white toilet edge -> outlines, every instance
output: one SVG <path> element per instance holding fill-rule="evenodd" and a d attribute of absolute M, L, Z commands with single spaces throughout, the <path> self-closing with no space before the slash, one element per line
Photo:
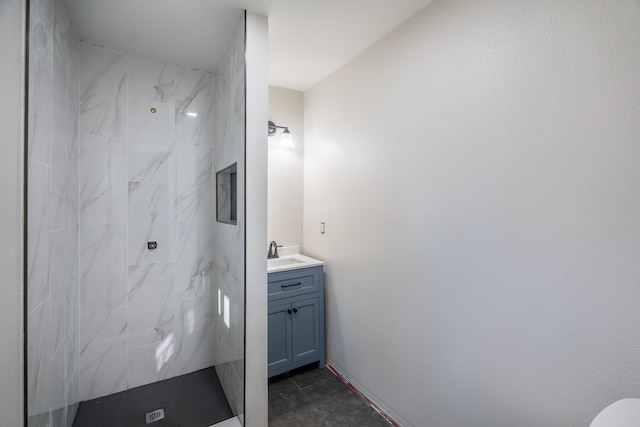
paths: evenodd
<path fill-rule="evenodd" d="M 636 427 L 640 426 L 640 399 L 636 398 L 626 398 L 616 401 L 605 408 L 594 418 L 589 427 Z"/>

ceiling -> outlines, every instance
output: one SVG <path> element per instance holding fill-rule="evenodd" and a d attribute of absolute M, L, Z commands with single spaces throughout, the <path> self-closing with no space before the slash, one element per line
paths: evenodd
<path fill-rule="evenodd" d="M 429 4 L 433 0 L 108 0 L 65 0 L 76 29 L 80 38 L 202 69 L 214 70 L 221 55 L 229 42 L 232 31 L 240 20 L 244 9 L 269 17 L 269 68 L 271 85 L 304 91 L 336 70 L 391 30 Z"/>

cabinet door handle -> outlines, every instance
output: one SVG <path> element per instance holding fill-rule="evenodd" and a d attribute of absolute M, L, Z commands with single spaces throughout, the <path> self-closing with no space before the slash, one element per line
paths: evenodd
<path fill-rule="evenodd" d="M 292 310 L 290 309 L 288 309 L 287 312 L 290 316 L 292 314 Z"/>
<path fill-rule="evenodd" d="M 299 282 L 297 283 L 285 285 L 281 285 L 281 288 L 287 288 L 296 286 L 300 286 L 301 284 L 301 282 Z"/>
<path fill-rule="evenodd" d="M 297 308 L 293 308 L 293 313 L 297 313 L 298 311 L 298 309 Z"/>

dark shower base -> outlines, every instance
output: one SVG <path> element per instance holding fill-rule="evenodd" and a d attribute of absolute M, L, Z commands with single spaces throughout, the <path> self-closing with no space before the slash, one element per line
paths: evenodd
<path fill-rule="evenodd" d="M 80 403 L 74 422 L 72 427 L 111 427 L 115 426 L 130 427 L 146 426 L 145 414 L 161 408 L 165 410 L 165 418 L 148 424 L 149 427 L 169 426 L 174 427 L 207 427 L 232 417 L 232 412 L 213 367 L 192 373 Z"/>

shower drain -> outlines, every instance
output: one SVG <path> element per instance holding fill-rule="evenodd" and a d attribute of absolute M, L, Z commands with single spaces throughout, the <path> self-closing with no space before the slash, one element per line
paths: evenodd
<path fill-rule="evenodd" d="M 152 411 L 145 414 L 146 425 L 154 422 L 165 418 L 165 416 L 164 409 L 159 409 Z"/>

